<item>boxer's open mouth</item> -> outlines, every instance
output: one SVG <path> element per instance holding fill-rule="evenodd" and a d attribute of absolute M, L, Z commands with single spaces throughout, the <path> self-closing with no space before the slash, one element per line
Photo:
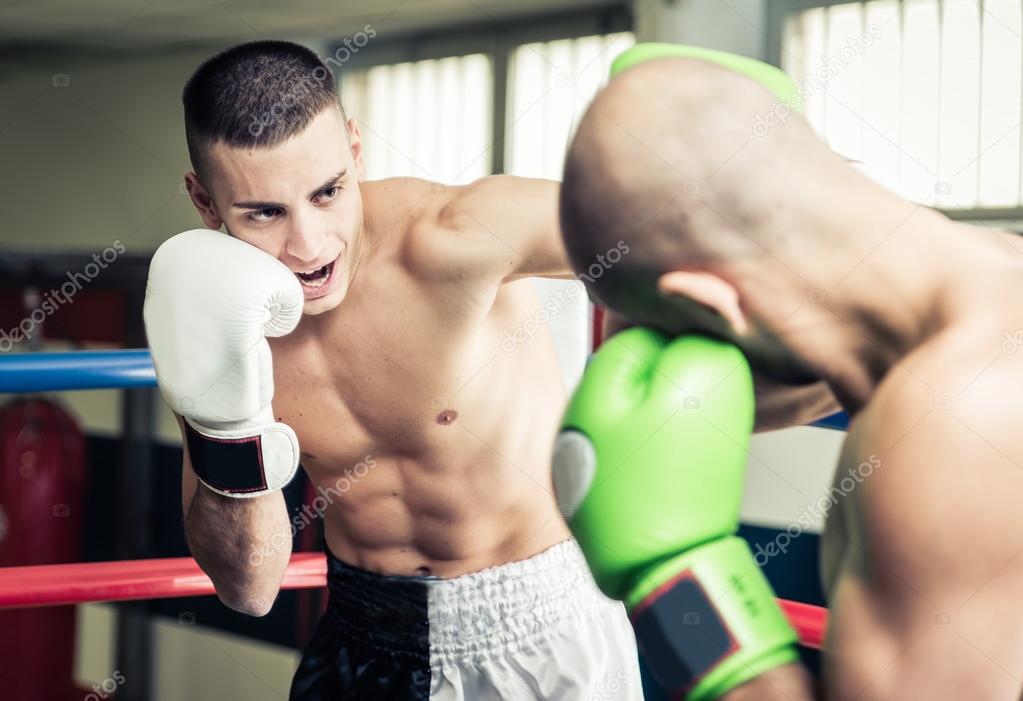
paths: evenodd
<path fill-rule="evenodd" d="M 299 272 L 295 273 L 305 287 L 318 288 L 326 284 L 330 278 L 336 262 L 332 262 L 328 264 L 309 272 Z"/>
<path fill-rule="evenodd" d="M 308 271 L 294 273 L 299 280 L 306 300 L 316 299 L 328 295 L 336 288 L 339 275 L 339 258 L 324 266 Z"/>

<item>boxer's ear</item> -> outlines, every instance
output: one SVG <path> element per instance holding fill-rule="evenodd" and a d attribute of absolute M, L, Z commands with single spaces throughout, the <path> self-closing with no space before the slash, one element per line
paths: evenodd
<path fill-rule="evenodd" d="M 366 177 L 363 159 L 363 143 L 361 137 L 361 133 L 356 119 L 354 117 L 348 119 L 347 126 L 349 143 L 356 171 L 357 181 L 362 182 Z"/>
<path fill-rule="evenodd" d="M 219 230 L 223 222 L 216 210 L 212 195 L 200 181 L 195 173 L 191 171 L 185 174 L 185 188 L 192 202 L 206 227 L 213 230 Z"/>
<path fill-rule="evenodd" d="M 737 289 L 722 278 L 707 272 L 695 272 L 676 270 L 661 275 L 658 280 L 658 291 L 666 297 L 682 297 L 695 302 L 723 317 L 738 336 L 746 335 L 749 330 L 749 322 L 739 303 L 739 297 Z"/>

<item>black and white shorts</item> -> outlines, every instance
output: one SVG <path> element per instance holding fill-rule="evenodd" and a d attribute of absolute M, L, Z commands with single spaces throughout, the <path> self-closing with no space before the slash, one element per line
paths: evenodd
<path fill-rule="evenodd" d="M 342 563 L 328 552 L 329 603 L 299 666 L 292 684 L 290 701 L 389 700 L 518 700 L 546 699 L 635 701 L 643 698 L 634 633 L 622 604 L 606 598 L 598 589 L 575 540 L 567 540 L 531 558 L 450 579 L 377 575 Z"/>

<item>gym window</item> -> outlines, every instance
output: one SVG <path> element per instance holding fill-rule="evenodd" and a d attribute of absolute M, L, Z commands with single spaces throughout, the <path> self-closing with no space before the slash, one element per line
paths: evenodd
<path fill-rule="evenodd" d="M 837 152 L 860 162 L 868 175 L 907 198 L 945 210 L 956 218 L 1023 219 L 1023 186 L 1020 130 L 1023 69 L 1023 10 L 1018 0 L 881 0 L 833 3 L 784 0 L 771 3 L 769 38 L 777 53 L 773 58 L 796 80 L 806 98 L 807 118 Z"/>
<path fill-rule="evenodd" d="M 611 63 L 616 56 L 635 43 L 633 35 L 627 32 L 523 44 L 515 48 L 511 58 L 508 97 L 509 124 L 505 160 L 508 172 L 522 176 L 560 179 L 566 150 L 572 134 L 592 98 L 607 79 Z"/>
<path fill-rule="evenodd" d="M 341 98 L 347 112 L 358 120 L 366 152 L 367 177 L 371 179 L 403 175 L 454 184 L 466 183 L 487 174 L 490 163 L 486 157 L 491 139 L 490 124 L 491 65 L 488 55 L 474 54 L 385 65 L 344 73 Z"/>
<path fill-rule="evenodd" d="M 559 179 L 569 137 L 591 98 L 606 80 L 611 60 L 634 43 L 626 5 L 614 5 L 546 18 L 492 23 L 439 34 L 410 37 L 367 46 L 337 71 L 341 97 L 346 110 L 359 121 L 367 151 L 366 161 L 368 178 L 410 175 L 452 184 L 466 183 L 492 172 Z"/>

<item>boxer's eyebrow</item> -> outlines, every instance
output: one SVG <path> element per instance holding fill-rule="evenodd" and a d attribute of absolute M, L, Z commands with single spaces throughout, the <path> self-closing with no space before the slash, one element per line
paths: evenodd
<path fill-rule="evenodd" d="M 242 202 L 237 202 L 232 205 L 235 208 L 255 210 L 265 209 L 284 208 L 282 203 L 259 201 L 244 201 Z M 343 168 L 341 171 L 329 177 L 326 181 L 311 192 L 309 198 L 313 197 L 332 186 L 347 174 L 347 168 Z"/>
<path fill-rule="evenodd" d="M 311 198 L 315 196 L 324 190 L 334 186 L 347 172 L 347 168 L 343 168 L 343 169 L 329 178 L 321 185 L 312 191 L 309 196 Z"/>

